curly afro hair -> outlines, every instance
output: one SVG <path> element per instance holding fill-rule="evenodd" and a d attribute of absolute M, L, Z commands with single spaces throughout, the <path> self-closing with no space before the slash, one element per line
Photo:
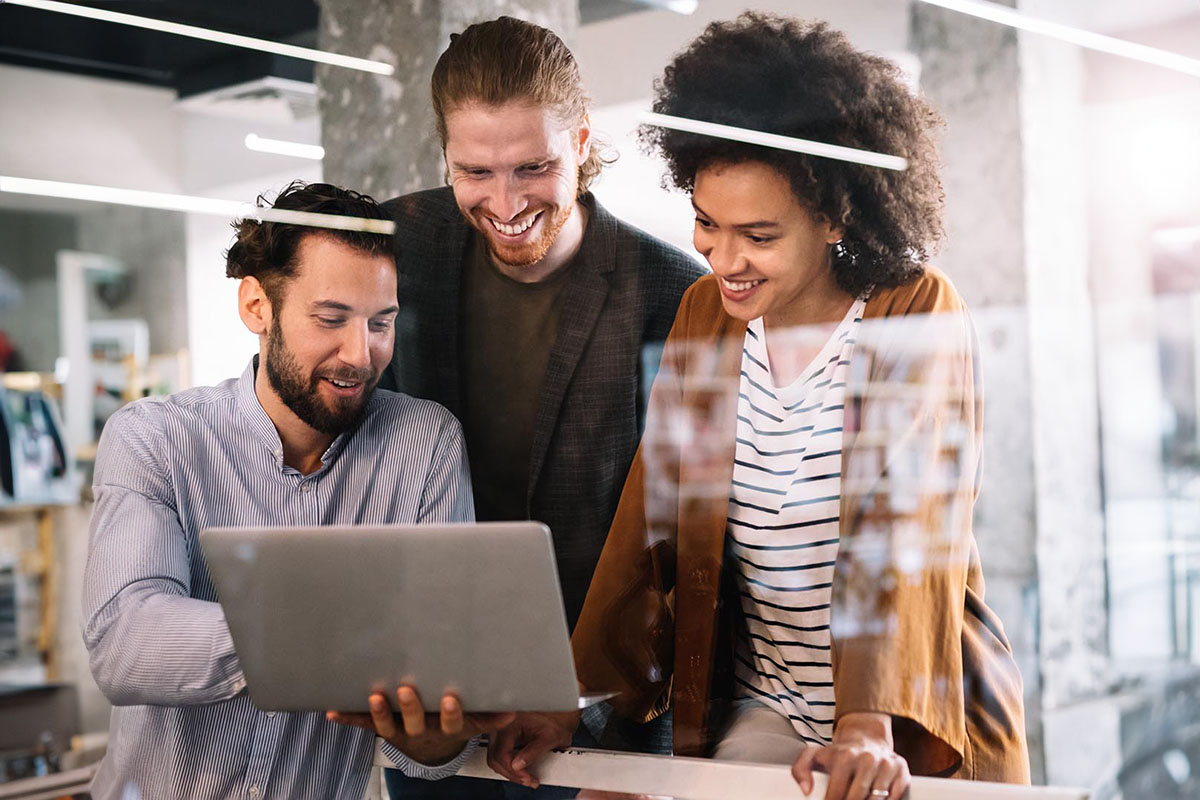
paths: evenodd
<path fill-rule="evenodd" d="M 843 34 L 822 23 L 748 12 L 731 21 L 715 22 L 670 63 L 655 85 L 654 112 L 906 157 L 908 170 L 895 171 L 647 125 L 638 132 L 647 151 L 659 153 L 668 164 L 667 183 L 691 193 L 697 171 L 711 164 L 760 161 L 784 174 L 800 202 L 811 211 L 845 227 L 845 237 L 835 251 L 833 267 L 838 285 L 855 295 L 872 285 L 895 286 L 917 279 L 943 236 L 941 214 L 944 201 L 937 151 L 931 132 L 943 122 L 932 106 L 908 89 L 897 66 L 887 59 L 856 50 Z"/>

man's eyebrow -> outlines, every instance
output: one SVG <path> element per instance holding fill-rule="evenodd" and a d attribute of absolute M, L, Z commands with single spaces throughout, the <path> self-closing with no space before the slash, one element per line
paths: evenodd
<path fill-rule="evenodd" d="M 353 308 L 347 304 L 331 300 L 320 300 L 312 303 L 310 307 L 313 310 L 323 310 L 347 312 L 353 311 Z M 375 312 L 372 316 L 380 316 L 394 314 L 399 310 L 398 305 L 394 304 Z"/>
<path fill-rule="evenodd" d="M 449 163 L 452 170 L 471 171 L 492 171 L 498 169 L 504 169 L 508 167 L 503 164 L 499 164 L 495 162 L 487 163 L 480 163 L 454 160 Z M 524 164 L 529 162 L 520 162 Z"/>
<path fill-rule="evenodd" d="M 735 230 L 760 229 L 766 228 L 769 229 L 777 229 L 781 227 L 780 223 L 776 221 L 766 220 L 748 222 L 736 224 L 732 226 Z M 706 216 L 710 216 L 700 208 L 693 198 L 692 203 L 693 208 L 696 212 Z"/>
<path fill-rule="evenodd" d="M 451 161 L 450 166 L 452 170 L 468 171 L 479 170 L 483 170 L 490 171 L 498 167 L 494 165 L 488 165 L 457 161 Z M 534 164 L 539 164 L 552 162 L 560 159 L 554 153 L 548 153 L 535 156 L 522 160 L 515 165 L 519 167 Z"/>
<path fill-rule="evenodd" d="M 351 306 L 346 304 L 331 300 L 320 300 L 312 302 L 310 306 L 313 310 L 331 310 L 348 312 L 352 310 Z"/>

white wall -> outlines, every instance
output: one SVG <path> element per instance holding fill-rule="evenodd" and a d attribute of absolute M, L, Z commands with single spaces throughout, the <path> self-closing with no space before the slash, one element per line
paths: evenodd
<path fill-rule="evenodd" d="M 601 132 L 612 152 L 618 154 L 617 161 L 607 167 L 592 188 L 598 200 L 613 214 L 680 248 L 699 259 L 692 245 L 693 212 L 688 196 L 681 192 L 664 190 L 661 185 L 662 165 L 660 161 L 643 153 L 636 143 L 637 114 L 649 107 L 649 97 L 593 110 L 591 120 L 594 129 Z"/>
<path fill-rule="evenodd" d="M 127 83 L 0 65 L 0 174 L 170 192 L 180 191 L 179 121 L 173 105 L 174 92 Z"/>
<path fill-rule="evenodd" d="M 698 35 L 712 20 L 731 19 L 747 8 L 828 21 L 833 27 L 845 30 L 853 43 L 860 48 L 880 52 L 903 50 L 907 43 L 909 2 L 901 0 L 762 0 L 752 3 L 742 0 L 701 0 L 695 15 L 685 16 L 666 11 L 646 11 L 586 25 L 581 28 L 572 47 L 595 107 L 604 107 L 650 96 L 652 83 L 672 56 Z"/>
<path fill-rule="evenodd" d="M 310 177 L 314 175 L 311 162 L 293 157 L 251 151 L 244 146 L 245 136 L 251 132 L 263 137 L 308 144 L 320 143 L 320 125 L 317 117 L 287 124 L 246 119 L 218 117 L 192 112 L 181 112 L 181 155 L 183 188 L 189 193 L 251 200 L 281 175 L 299 178 L 303 172 Z M 259 181 L 266 181 L 262 188 L 247 195 L 246 188 Z"/>

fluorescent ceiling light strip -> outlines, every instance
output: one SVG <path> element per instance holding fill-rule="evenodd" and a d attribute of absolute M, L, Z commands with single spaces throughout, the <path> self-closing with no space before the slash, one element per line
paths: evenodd
<path fill-rule="evenodd" d="M 907 170 L 908 161 L 901 157 L 747 129 L 649 112 L 642 112 L 639 116 L 639 121 L 646 124 L 769 147 L 899 171 Z"/>
<path fill-rule="evenodd" d="M 295 58 L 390 76 L 396 71 L 392 65 L 382 62 L 359 58 L 308 48 L 172 22 L 99 9 L 53 0 L 0 0 L 0 5 L 4 4 L 27 7 L 152 30 Z"/>
<path fill-rule="evenodd" d="M 387 234 L 394 233 L 394 223 L 390 220 L 383 220 L 258 207 L 251 203 L 184 195 L 154 192 L 45 180 L 20 178 L 0 175 L 0 192 L 89 201 L 223 217 L 227 219 L 253 219 L 331 229 Z"/>
<path fill-rule="evenodd" d="M 1188 247 L 1200 244 L 1200 226 L 1172 228 L 1157 230 L 1151 233 L 1151 240 L 1160 244 L 1173 247 Z"/>
<path fill-rule="evenodd" d="M 691 15 L 698 9 L 698 0 L 634 0 L 640 4 L 647 7 L 671 11 L 681 15 Z"/>
<path fill-rule="evenodd" d="M 1200 77 L 1200 60 L 1178 54 L 1046 20 L 1035 18 L 998 4 L 979 0 L 920 0 L 925 3 L 1034 33 L 1048 36 L 1089 49 L 1095 50 L 1163 67 L 1196 77 Z"/>
<path fill-rule="evenodd" d="M 262 137 L 252 133 L 246 136 L 244 142 L 247 148 L 254 151 L 315 160 L 323 160 L 325 152 L 323 146 L 306 144 Z"/>

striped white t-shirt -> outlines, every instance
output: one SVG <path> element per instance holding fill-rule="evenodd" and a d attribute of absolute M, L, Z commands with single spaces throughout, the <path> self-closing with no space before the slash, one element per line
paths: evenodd
<path fill-rule="evenodd" d="M 801 738 L 818 745 L 832 741 L 834 697 L 831 666 L 830 611 L 831 588 L 838 549 L 843 419 L 847 372 L 866 298 L 858 298 L 815 358 L 789 386 L 777 387 L 771 377 L 762 318 L 749 322 L 744 345 L 738 407 L 737 440 L 728 516 L 728 548 L 734 564 L 747 633 L 738 644 L 736 673 L 738 696 L 755 697 L 789 718 Z"/>

